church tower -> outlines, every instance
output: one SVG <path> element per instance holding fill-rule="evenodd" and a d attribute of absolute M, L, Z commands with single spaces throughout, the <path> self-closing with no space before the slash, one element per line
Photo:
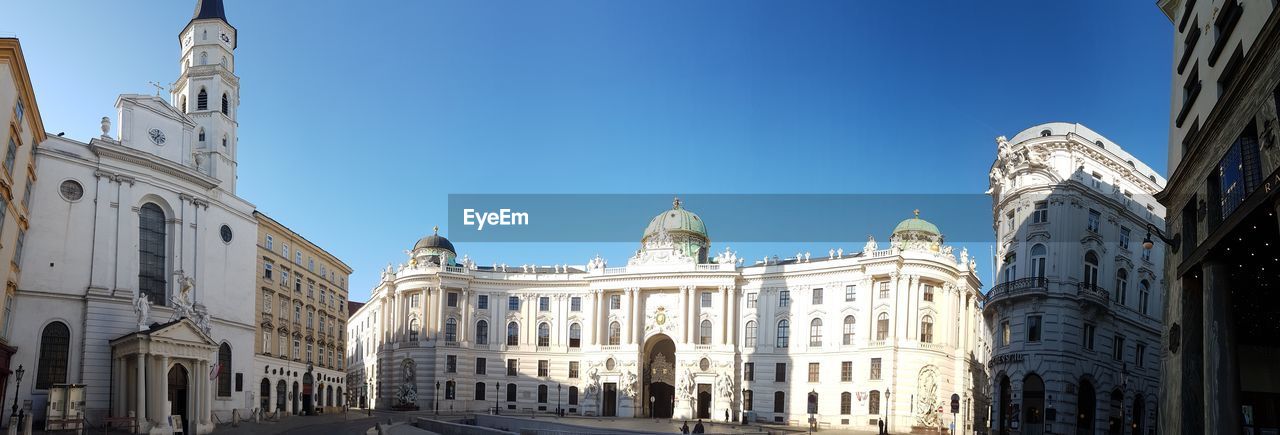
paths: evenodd
<path fill-rule="evenodd" d="M 181 74 L 172 87 L 172 104 L 196 122 L 196 135 L 189 160 L 203 173 L 220 180 L 222 189 L 234 194 L 236 183 L 236 165 L 239 88 L 238 78 L 235 74 L 234 52 L 237 42 L 236 30 L 226 19 L 222 0 L 198 0 L 193 17 L 180 34 L 181 56 Z"/>

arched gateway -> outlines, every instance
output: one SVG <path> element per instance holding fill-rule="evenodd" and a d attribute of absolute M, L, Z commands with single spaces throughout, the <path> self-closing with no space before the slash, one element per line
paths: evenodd
<path fill-rule="evenodd" d="M 657 334 L 646 341 L 642 361 L 644 361 L 644 376 L 642 383 L 644 390 L 641 396 L 645 410 L 645 415 L 654 418 L 670 418 L 673 414 L 675 395 L 675 343 L 670 337 L 664 334 Z"/>

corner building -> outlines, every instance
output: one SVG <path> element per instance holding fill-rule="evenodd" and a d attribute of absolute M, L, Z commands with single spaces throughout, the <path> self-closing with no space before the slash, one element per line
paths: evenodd
<path fill-rule="evenodd" d="M 994 230 L 997 237 L 997 283 L 988 293 L 984 312 L 994 348 L 989 365 L 994 402 L 992 428 L 995 433 L 1151 434 L 1154 430 L 1160 390 L 1159 371 L 1163 252 L 1142 246 L 1148 226 L 1162 227 L 1164 208 L 1153 199 L 1165 180 L 1110 140 L 1079 124 L 1055 122 L 1032 126 L 1009 139 L 997 138 L 998 156 L 990 172 Z"/>
<path fill-rule="evenodd" d="M 349 378 L 355 401 L 385 409 L 438 409 L 442 411 L 555 412 L 559 408 L 576 415 L 725 419 L 807 424 L 809 402 L 817 405 L 816 419 L 821 427 L 873 429 L 886 417 L 893 432 L 950 425 L 954 417 L 965 430 L 986 426 L 985 339 L 978 280 L 967 252 L 955 253 L 935 226 L 917 216 L 900 223 L 884 248 L 871 239 L 860 252 L 836 251 L 784 259 L 774 258 L 748 265 L 727 249 L 713 256 L 705 222 L 678 202 L 653 218 L 644 233 L 639 251 L 622 266 L 610 267 L 598 256 L 583 266 L 480 265 L 457 257 L 453 244 L 436 233 L 417 241 L 406 264 L 387 268 L 369 300 L 349 321 Z M 947 409 L 953 393 L 961 405 L 955 418 Z"/>

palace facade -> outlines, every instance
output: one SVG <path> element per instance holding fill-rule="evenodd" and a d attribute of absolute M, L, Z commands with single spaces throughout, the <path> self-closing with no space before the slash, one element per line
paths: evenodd
<path fill-rule="evenodd" d="M 438 409 L 442 412 L 566 412 L 573 415 L 738 419 L 804 425 L 811 410 L 820 426 L 873 429 L 885 418 L 894 432 L 948 426 L 956 419 L 966 431 L 985 427 L 988 405 L 987 346 L 974 259 L 945 245 L 939 228 L 917 216 L 900 222 L 883 248 L 872 239 L 858 252 L 837 251 L 746 264 L 728 249 L 713 255 L 705 222 L 678 202 L 652 219 L 644 233 L 639 251 L 623 266 L 611 267 L 599 256 L 584 265 L 481 265 L 458 257 L 452 243 L 436 233 L 416 242 L 405 264 L 387 267 L 369 301 L 351 316 L 348 326 L 348 383 L 354 405 L 391 409 Z M 953 396 L 959 409 L 950 413 Z"/>

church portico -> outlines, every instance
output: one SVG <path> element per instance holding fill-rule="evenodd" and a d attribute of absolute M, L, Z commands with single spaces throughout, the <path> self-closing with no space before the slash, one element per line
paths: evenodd
<path fill-rule="evenodd" d="M 218 344 L 208 337 L 189 319 L 184 318 L 163 324 L 156 324 L 145 330 L 129 334 L 111 341 L 112 355 L 115 366 L 112 389 L 115 393 L 112 409 L 114 416 L 121 417 L 131 416 L 138 421 L 138 433 L 163 434 L 175 433 L 183 425 L 183 433 L 209 433 L 214 429 L 210 419 L 210 399 L 209 382 L 202 381 L 204 374 L 210 372 L 210 362 L 218 349 Z"/>

